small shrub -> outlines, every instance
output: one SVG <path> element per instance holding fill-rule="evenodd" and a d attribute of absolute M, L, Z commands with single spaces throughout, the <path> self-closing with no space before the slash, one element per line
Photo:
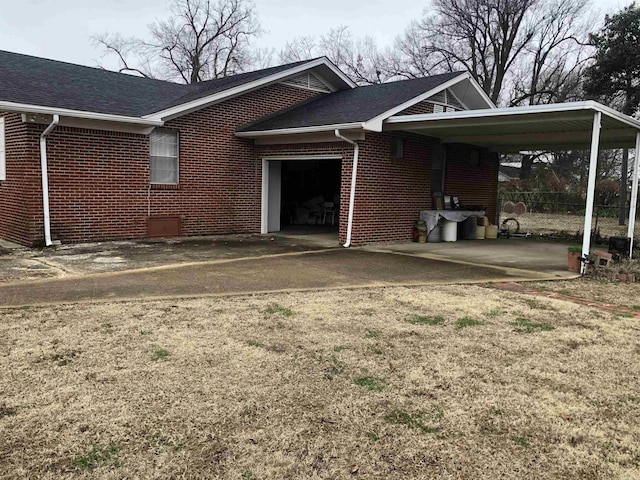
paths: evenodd
<path fill-rule="evenodd" d="M 411 315 L 405 319 L 408 323 L 413 324 L 435 326 L 444 324 L 445 320 L 442 316 L 429 316 Z"/>
<path fill-rule="evenodd" d="M 496 309 L 497 310 L 492 310 L 488 312 L 484 313 L 484 316 L 488 318 L 495 318 L 499 316 L 502 312 L 501 311 Z"/>
<path fill-rule="evenodd" d="M 247 344 L 252 347 L 264 347 L 264 344 L 261 343 L 256 341 L 248 341 Z"/>
<path fill-rule="evenodd" d="M 547 323 L 536 323 L 524 318 L 518 318 L 510 324 L 517 327 L 513 330 L 519 333 L 531 333 L 545 331 L 549 331 L 554 330 L 555 327 Z"/>
<path fill-rule="evenodd" d="M 366 390 L 379 392 L 383 391 L 386 386 L 386 380 L 374 377 L 361 377 L 356 379 L 354 383 L 362 388 Z"/>
<path fill-rule="evenodd" d="M 455 328 L 457 329 L 468 328 L 466 327 L 485 325 L 485 322 L 473 318 L 467 317 L 463 317 L 455 322 Z"/>
<path fill-rule="evenodd" d="M 345 346 L 337 346 L 335 347 L 334 348 L 334 352 L 338 353 L 344 350 L 346 350 L 349 348 Z"/>
<path fill-rule="evenodd" d="M 91 471 L 99 467 L 108 465 L 113 466 L 119 466 L 116 457 L 119 449 L 115 444 L 111 443 L 106 447 L 99 445 L 94 445 L 90 452 L 73 460 L 72 464 L 76 469 Z"/>

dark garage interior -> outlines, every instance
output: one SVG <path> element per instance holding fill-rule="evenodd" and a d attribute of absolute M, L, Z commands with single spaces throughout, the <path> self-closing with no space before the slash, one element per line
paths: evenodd
<path fill-rule="evenodd" d="M 308 230 L 313 232 L 338 230 L 341 178 L 341 159 L 324 159 L 322 160 L 295 160 L 282 162 L 282 171 L 281 224 L 283 229 L 298 231 Z"/>

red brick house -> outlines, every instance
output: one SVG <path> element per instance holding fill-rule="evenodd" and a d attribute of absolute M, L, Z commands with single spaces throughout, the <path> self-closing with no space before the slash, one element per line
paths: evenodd
<path fill-rule="evenodd" d="M 490 218 L 495 217 L 498 159 L 489 149 L 412 131 L 401 119 L 431 115 L 435 118 L 471 110 L 484 110 L 496 108 L 467 73 L 454 73 L 359 88 L 324 57 L 188 86 L 0 51 L 0 237 L 26 245 L 141 238 L 173 234 L 190 235 L 273 232 L 297 223 L 335 223 L 340 243 L 349 245 L 407 240 L 420 211 L 433 207 L 433 193 L 454 194 L 466 203 L 482 206 Z M 336 209 L 329 221 L 323 213 Z"/>

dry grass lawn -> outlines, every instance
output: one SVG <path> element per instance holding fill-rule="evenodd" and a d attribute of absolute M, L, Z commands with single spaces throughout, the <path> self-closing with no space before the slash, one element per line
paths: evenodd
<path fill-rule="evenodd" d="M 121 303 L 6 310 L 0 316 L 0 478 L 108 478 L 335 479 L 345 478 L 424 479 L 532 478 L 541 479 L 640 478 L 640 320 L 620 318 L 569 303 L 474 287 L 449 286 L 434 288 L 395 288 L 172 301 Z"/>
<path fill-rule="evenodd" d="M 603 280 L 594 280 L 585 278 L 571 281 L 538 282 L 531 285 L 541 289 L 551 291 L 565 295 L 589 299 L 618 306 L 630 308 L 640 312 L 640 283 L 616 283 Z"/>

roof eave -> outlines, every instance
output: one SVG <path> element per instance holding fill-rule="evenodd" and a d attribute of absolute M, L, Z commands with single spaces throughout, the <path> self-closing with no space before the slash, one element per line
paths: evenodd
<path fill-rule="evenodd" d="M 164 122 L 160 120 L 142 118 L 140 117 L 126 116 L 86 111 L 76 110 L 45 106 L 4 101 L 0 101 L 0 111 L 5 111 L 19 113 L 27 113 L 47 115 L 57 115 L 81 119 L 109 122 L 120 123 L 150 127 L 163 126 Z"/>
<path fill-rule="evenodd" d="M 559 113 L 564 112 L 587 111 L 600 112 L 632 127 L 640 129 L 640 121 L 625 115 L 611 108 L 594 101 L 586 101 L 582 102 L 576 102 L 515 107 L 508 107 L 492 109 L 473 110 L 427 114 L 392 116 L 385 120 L 384 124 L 415 123 L 423 121 L 432 121 L 457 119 L 462 120 L 496 116 L 497 117 L 503 116 L 520 115 L 543 113 Z"/>
<path fill-rule="evenodd" d="M 383 130 L 383 125 L 386 120 L 394 115 L 403 111 L 418 103 L 422 102 L 446 89 L 463 81 L 468 80 L 486 102 L 490 109 L 497 108 L 486 94 L 475 81 L 469 73 L 465 72 L 443 83 L 432 89 L 374 117 L 366 122 L 365 129 L 380 132 Z"/>
<path fill-rule="evenodd" d="M 244 138 L 255 139 L 259 138 L 299 134 L 320 133 L 329 131 L 333 131 L 337 129 L 342 130 L 365 130 L 365 124 L 362 122 L 351 122 L 353 123 L 334 124 L 291 128 L 267 130 L 255 131 L 250 131 L 236 132 L 235 135 L 240 138 Z"/>
<path fill-rule="evenodd" d="M 320 66 L 324 66 L 328 68 L 342 81 L 350 88 L 355 88 L 357 85 L 352 81 L 331 62 L 325 56 L 317 59 L 259 79 L 194 100 L 166 109 L 146 115 L 142 118 L 156 120 L 168 120 L 189 113 L 230 98 L 237 96 L 297 74 Z"/>

